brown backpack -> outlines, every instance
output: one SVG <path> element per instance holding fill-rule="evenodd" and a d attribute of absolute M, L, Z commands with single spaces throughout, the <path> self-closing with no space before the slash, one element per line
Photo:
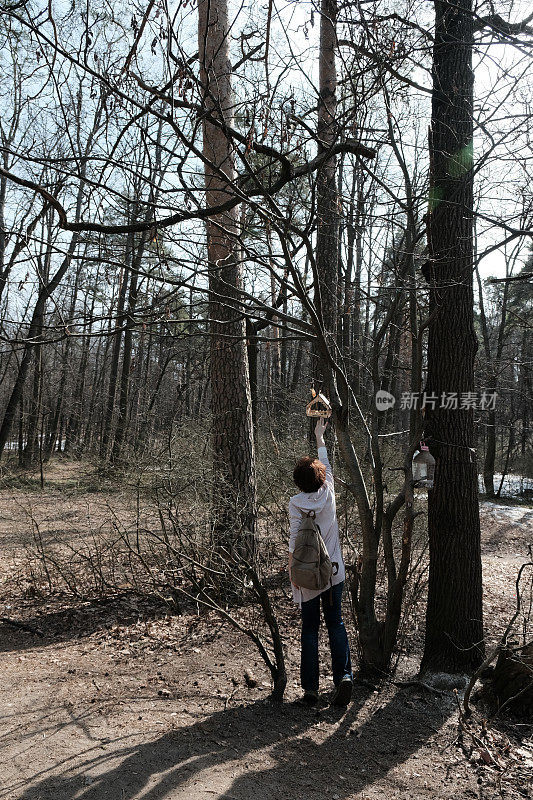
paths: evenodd
<path fill-rule="evenodd" d="M 298 530 L 292 559 L 291 574 L 291 581 L 299 587 L 314 590 L 324 590 L 331 582 L 332 575 L 338 572 L 338 564 L 331 561 L 317 523 L 315 511 L 310 511 L 303 517 Z M 333 570 L 334 566 L 337 568 L 335 572 Z"/>

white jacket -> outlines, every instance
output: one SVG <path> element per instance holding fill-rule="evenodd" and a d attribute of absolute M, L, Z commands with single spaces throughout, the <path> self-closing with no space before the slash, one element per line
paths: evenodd
<path fill-rule="evenodd" d="M 324 483 L 318 491 L 310 493 L 301 492 L 291 497 L 289 503 L 290 532 L 289 551 L 293 554 L 298 530 L 304 513 L 314 510 L 316 514 L 316 522 L 319 527 L 331 560 L 338 563 L 338 572 L 332 576 L 332 586 L 345 580 L 345 569 L 340 546 L 333 475 L 326 448 L 318 447 L 318 458 L 326 466 L 326 478 Z M 329 588 L 321 590 L 297 589 L 293 586 L 293 598 L 296 603 L 300 604 L 314 598 Z"/>

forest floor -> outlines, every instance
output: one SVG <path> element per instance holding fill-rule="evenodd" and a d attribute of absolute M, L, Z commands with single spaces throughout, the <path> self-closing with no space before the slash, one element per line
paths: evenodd
<path fill-rule="evenodd" d="M 316 710 L 298 706 L 298 612 L 287 599 L 277 611 L 286 636 L 289 680 L 284 704 L 268 702 L 270 679 L 252 644 L 210 614 L 197 615 L 193 609 L 172 617 L 125 594 L 111 602 L 91 602 L 33 594 L 25 545 L 35 540 L 30 518 L 39 522 L 38 537 L 86 535 L 111 518 L 127 518 L 135 513 L 136 500 L 125 492 L 104 490 L 79 477 L 79 465 L 51 465 L 43 492 L 36 480 L 24 486 L 4 480 L 0 492 L 0 616 L 28 624 L 41 636 L 0 621 L 0 749 L 0 797 L 4 800 L 106 800 L 200 798 L 247 800 L 333 800 L 503 798 L 533 797 L 533 743 L 531 727 L 507 716 L 494 720 L 481 747 L 458 724 L 457 700 L 451 691 L 438 694 L 418 685 L 387 685 L 378 692 L 357 684 L 347 711 L 327 705 L 328 669 L 323 649 L 323 701 Z M 515 608 L 515 575 L 533 538 L 533 507 L 502 502 L 481 504 L 487 636 L 494 641 Z M 397 682 L 415 674 L 419 653 L 413 652 L 400 665 Z M 257 685 L 249 689 L 243 675 L 247 669 L 255 674 Z M 470 727 L 473 733 L 482 734 L 479 709 Z"/>

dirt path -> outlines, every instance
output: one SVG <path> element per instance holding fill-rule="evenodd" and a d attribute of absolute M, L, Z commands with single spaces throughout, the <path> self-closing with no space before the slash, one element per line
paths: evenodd
<path fill-rule="evenodd" d="M 40 604 L 32 597 L 16 601 L 12 588 L 3 592 L 0 615 L 24 619 L 42 631 L 43 637 L 0 624 L 2 668 L 0 738 L 2 748 L 0 798 L 7 800 L 95 800 L 164 799 L 285 800 L 373 800 L 379 798 L 433 798 L 442 800 L 532 797 L 533 753 L 529 729 L 523 729 L 520 749 L 504 773 L 469 758 L 457 744 L 457 720 L 453 695 L 435 695 L 419 687 L 399 688 L 392 686 L 378 694 L 359 686 L 346 713 L 325 705 L 314 711 L 294 704 L 297 695 L 297 611 L 288 604 L 284 611 L 291 678 L 285 703 L 279 706 L 267 702 L 268 678 L 253 649 L 214 618 L 185 614 L 180 617 L 162 617 L 159 608 L 142 614 L 134 601 L 124 600 L 110 604 L 61 605 L 51 600 Z M 492 638 L 498 633 L 500 613 L 507 613 L 514 603 L 514 578 L 531 538 L 533 509 L 486 505 L 483 510 L 485 597 L 488 624 Z M 69 497 L 52 489 L 39 499 L 36 491 L 32 496 L 46 522 L 45 531 L 71 526 L 73 535 L 80 535 L 80 509 L 89 507 L 92 517 L 104 520 L 110 503 L 128 514 L 124 497 L 106 498 L 81 492 Z M 5 579 L 23 567 L 22 560 L 4 557 L 28 535 L 27 515 L 20 510 L 28 501 L 28 490 L 6 489 L 0 495 L 0 534 Z M 257 688 L 248 689 L 243 678 L 245 668 L 251 668 L 259 679 Z"/>

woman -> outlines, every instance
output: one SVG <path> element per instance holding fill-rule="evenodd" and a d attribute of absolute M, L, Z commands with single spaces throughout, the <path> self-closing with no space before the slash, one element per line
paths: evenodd
<path fill-rule="evenodd" d="M 331 561 L 338 563 L 338 571 L 332 576 L 331 585 L 322 590 L 310 590 L 293 584 L 293 598 L 301 607 L 301 684 L 304 692 L 303 701 L 312 706 L 318 701 L 319 675 L 318 634 L 320 622 L 320 607 L 321 603 L 329 638 L 333 678 L 335 688 L 331 701 L 335 705 L 346 706 L 351 699 L 353 680 L 348 639 L 342 618 L 341 601 L 345 577 L 345 570 L 340 547 L 333 476 L 324 440 L 324 433 L 328 423 L 320 417 L 315 428 L 318 452 L 318 458 L 302 457 L 296 465 L 293 476 L 300 493 L 291 497 L 289 504 L 290 530 L 289 553 L 289 574 L 291 574 L 292 560 L 298 530 L 304 514 L 313 510 Z"/>

